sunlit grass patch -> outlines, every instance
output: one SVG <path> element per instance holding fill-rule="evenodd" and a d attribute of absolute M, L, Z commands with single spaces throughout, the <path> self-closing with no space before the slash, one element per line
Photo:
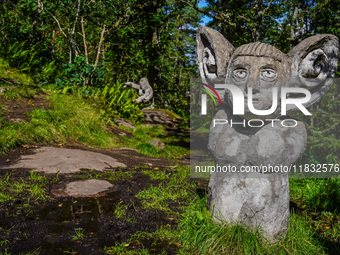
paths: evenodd
<path fill-rule="evenodd" d="M 9 123 L 2 121 L 2 126 L 0 130 L 0 152 L 4 153 L 10 148 L 16 147 L 22 144 L 35 144 L 39 143 L 48 144 L 65 144 L 70 140 L 95 147 L 115 147 L 117 144 L 117 139 L 108 133 L 106 123 L 95 107 L 88 103 L 83 99 L 79 97 L 74 97 L 56 94 L 54 94 L 49 98 L 54 109 L 36 109 L 27 115 L 31 118 L 31 122 Z"/>
<path fill-rule="evenodd" d="M 162 182 L 156 187 L 151 184 L 151 187 L 140 192 L 135 196 L 140 199 L 142 204 L 145 209 L 156 209 L 165 211 L 169 213 L 173 211 L 169 208 L 169 201 L 177 202 L 180 201 L 186 201 L 191 198 L 192 192 L 193 187 L 194 189 L 195 184 L 189 182 L 189 167 L 185 166 L 181 166 L 171 169 L 172 173 L 169 174 L 170 181 Z"/>
<path fill-rule="evenodd" d="M 169 175 L 171 175 L 165 170 L 159 170 L 159 168 L 157 167 L 151 170 L 145 169 L 140 172 L 150 177 L 151 180 L 164 180 L 169 179 Z"/>
<path fill-rule="evenodd" d="M 37 93 L 40 89 L 34 86 L 24 85 L 19 85 L 19 86 L 13 89 L 8 90 L 3 93 L 3 97 L 9 99 L 17 99 L 21 98 L 32 99 Z"/>
<path fill-rule="evenodd" d="M 22 179 L 21 177 L 18 181 L 14 179 L 14 174 L 8 173 L 0 179 L 0 202 L 2 202 L 15 199 L 19 197 L 24 197 L 28 199 L 40 199 L 45 200 L 47 197 L 47 188 L 46 186 L 48 182 L 52 182 L 59 177 L 48 177 L 48 176 L 33 172 L 32 170 L 27 180 Z"/>
<path fill-rule="evenodd" d="M 314 230 L 309 219 L 295 214 L 291 214 L 288 231 L 286 237 L 274 244 L 270 244 L 262 235 L 261 230 L 257 228 L 253 229 L 244 225 L 230 224 L 226 223 L 216 224 L 212 219 L 206 208 L 206 198 L 200 199 L 197 198 L 195 203 L 193 203 L 183 215 L 179 225 L 180 234 L 178 242 L 182 244 L 179 254 L 184 254 L 188 252 L 196 254 L 284 254 L 325 254 L 323 244 L 314 237 Z"/>
<path fill-rule="evenodd" d="M 128 138 L 121 137 L 122 142 L 122 146 L 126 146 L 136 148 L 139 153 L 151 156 L 165 158 L 174 159 L 185 156 L 189 153 L 189 136 L 181 134 L 169 136 L 168 137 L 167 132 L 163 126 L 157 125 L 152 126 L 148 125 L 142 126 L 137 126 L 135 131 L 130 128 L 121 128 L 133 133 L 134 137 Z M 160 140 L 165 144 L 165 149 L 157 148 L 149 142 L 154 139 L 156 138 Z"/>

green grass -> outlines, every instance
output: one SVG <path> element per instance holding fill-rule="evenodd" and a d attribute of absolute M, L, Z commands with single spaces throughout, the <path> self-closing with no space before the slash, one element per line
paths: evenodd
<path fill-rule="evenodd" d="M 108 126 L 112 125 L 104 119 L 96 105 L 94 105 L 79 96 L 70 96 L 58 94 L 51 91 L 47 92 L 53 95 L 47 98 L 51 101 L 52 109 L 36 109 L 26 114 L 32 119 L 28 122 L 14 123 L 7 123 L 2 116 L 0 119 L 0 153 L 6 153 L 8 149 L 17 147 L 23 144 L 57 144 L 78 143 L 84 144 L 91 147 L 102 147 L 110 148 L 120 146 L 135 148 L 142 154 L 158 157 L 173 159 L 185 156 L 189 153 L 188 146 L 189 139 L 188 135 L 168 136 L 166 130 L 161 126 L 137 126 L 136 131 L 126 128 L 122 128 L 133 133 L 134 137 L 130 138 L 120 137 L 121 142 L 114 136 L 108 133 Z M 34 94 L 34 90 L 26 90 L 21 94 L 15 89 L 5 93 L 6 97 L 16 98 L 19 97 L 30 97 Z M 159 139 L 165 143 L 165 149 L 159 149 L 148 142 L 155 138 Z M 4 106 L 0 106 L 0 110 L 4 112 Z"/>
<path fill-rule="evenodd" d="M 146 249 L 137 249 L 135 246 L 135 250 L 131 250 L 131 248 L 134 249 L 134 247 L 129 247 L 131 246 L 127 243 L 116 243 L 116 246 L 106 247 L 104 249 L 107 254 L 124 255 L 148 255 L 150 254 L 148 250 Z"/>
<path fill-rule="evenodd" d="M 140 199 L 142 204 L 145 209 L 156 209 L 165 211 L 170 213 L 174 213 L 168 206 L 169 200 L 174 202 L 179 201 L 187 201 L 193 193 L 192 191 L 196 184 L 188 182 L 189 174 L 190 174 L 188 166 L 179 166 L 168 170 L 172 172 L 168 175 L 170 178 L 170 180 L 166 182 L 162 182 L 156 187 L 152 186 L 149 188 L 140 192 L 135 196 Z M 162 179 L 166 180 L 167 178 Z"/>
<path fill-rule="evenodd" d="M 6 174 L 5 176 L 0 179 L 0 202 L 2 202 L 15 199 L 19 197 L 27 197 L 28 199 L 32 199 L 36 200 L 39 199 L 46 200 L 47 196 L 46 184 L 49 182 L 58 181 L 58 176 L 48 176 L 33 172 L 32 170 L 28 179 L 24 181 L 23 177 L 17 180 L 16 181 L 15 174 L 11 173 Z"/>
<path fill-rule="evenodd" d="M 291 214 L 289 225 L 289 229 L 286 237 L 272 246 L 263 238 L 259 229 L 254 230 L 242 225 L 234 225 L 225 223 L 221 224 L 215 224 L 205 207 L 206 202 L 206 198 L 200 199 L 197 198 L 195 203 L 191 205 L 183 216 L 179 226 L 180 232 L 179 241 L 182 245 L 180 254 L 186 254 L 186 252 L 197 254 L 325 254 L 321 243 L 314 235 L 315 229 L 312 228 L 310 219 L 296 214 Z"/>
<path fill-rule="evenodd" d="M 125 130 L 133 133 L 134 137 L 131 138 L 121 137 L 122 141 L 120 146 L 136 148 L 139 153 L 146 155 L 165 158 L 174 159 L 185 156 L 189 153 L 189 136 L 187 135 L 167 136 L 167 132 L 163 126 L 152 126 L 147 125 L 143 126 L 137 126 L 135 131 L 129 128 L 122 128 Z M 148 142 L 156 138 L 162 141 L 165 145 L 165 149 L 158 149 L 153 145 Z"/>
<path fill-rule="evenodd" d="M 314 211 L 321 210 L 330 211 L 340 213 L 340 179 L 290 179 L 290 192 L 292 199 L 298 203 L 302 202 L 307 208 Z"/>
<path fill-rule="evenodd" d="M 179 218 L 179 224 L 177 228 L 162 227 L 154 233 L 141 232 L 132 236 L 130 241 L 153 240 L 157 242 L 165 241 L 168 245 L 178 244 L 178 254 L 303 254 L 335 254 L 339 252 L 338 247 L 330 245 L 330 243 L 337 243 L 340 237 L 340 219 L 337 210 L 334 206 L 339 191 L 337 179 L 311 180 L 291 179 L 291 199 L 297 201 L 300 211 L 291 211 L 291 213 L 287 235 L 277 243 L 272 244 L 262 236 L 261 229 L 253 229 L 241 224 L 215 223 L 206 207 L 206 198 L 200 199 L 193 191 L 197 185 L 189 181 L 189 167 L 182 166 L 167 170 L 167 174 L 160 178 L 160 184 L 139 192 L 136 197 L 141 200 L 142 206 L 146 209 L 155 209 L 164 211 Z M 153 172 L 157 179 L 158 170 L 144 169 L 142 173 L 152 176 Z M 180 206 L 174 213 L 169 206 L 173 202 L 177 202 Z M 320 203 L 312 203 L 319 197 Z M 163 231 L 163 234 L 157 233 Z"/>
<path fill-rule="evenodd" d="M 129 179 L 136 171 L 137 170 L 128 170 L 119 168 L 115 168 L 117 169 L 101 172 L 94 170 L 88 170 L 77 173 L 77 178 L 88 179 L 104 179 L 112 181 L 121 181 Z"/>
<path fill-rule="evenodd" d="M 121 141 L 120 143 L 116 137 L 111 135 L 108 131 L 108 127 L 113 123 L 102 115 L 102 110 L 99 109 L 101 102 L 90 99 L 85 99 L 79 95 L 68 96 L 60 94 L 50 89 L 45 92 L 52 95 L 46 98 L 51 102 L 52 109 L 36 109 L 27 114 L 32 120 L 28 122 L 14 123 L 7 123 L 0 114 L 0 154 L 7 153 L 9 149 L 17 147 L 23 144 L 44 144 L 48 145 L 53 144 L 80 143 L 92 147 L 114 147 L 121 146 L 135 148 L 141 153 L 147 155 L 173 159 L 187 155 L 189 139 L 188 135 L 176 136 L 167 136 L 167 132 L 163 126 L 137 126 L 135 131 L 128 128 L 121 128 L 133 133 L 134 137 L 130 138 L 120 137 Z M 18 85 L 16 89 L 6 91 L 1 97 L 13 99 L 18 99 L 22 98 L 29 99 L 33 98 L 37 93 L 42 92 L 40 88 L 34 86 L 31 78 L 15 70 L 10 68 L 7 62 L 0 58 L 0 77 L 15 79 L 22 83 L 22 85 Z M 150 142 L 153 138 L 158 138 L 166 145 L 164 149 L 155 148 Z M 0 113 L 5 112 L 5 107 L 0 104 Z M 172 113 L 171 117 L 176 118 L 180 118 Z"/>
<path fill-rule="evenodd" d="M 13 123 L 1 122 L 0 137 L 0 153 L 6 153 L 9 148 L 13 148 L 23 144 L 64 144 L 69 141 L 73 141 L 94 147 L 115 147 L 117 143 L 117 139 L 108 133 L 106 124 L 94 106 L 87 104 L 85 100 L 79 97 L 74 97 L 56 94 L 54 94 L 49 98 L 54 109 L 36 109 L 28 114 L 31 118 L 30 122 Z"/>
<path fill-rule="evenodd" d="M 128 209 L 128 205 L 124 205 L 118 204 L 115 206 L 114 215 L 117 219 L 123 218 L 126 214 L 126 210 Z"/>
<path fill-rule="evenodd" d="M 304 215 L 308 215 L 312 219 L 311 224 L 318 236 L 322 237 L 322 238 L 331 242 L 338 242 L 340 239 L 340 179 L 290 179 L 290 188 L 291 200 L 295 202 L 299 208 L 305 209 L 302 213 Z"/>
<path fill-rule="evenodd" d="M 164 180 L 169 179 L 169 175 L 171 175 L 165 170 L 160 170 L 158 169 L 160 168 L 156 167 L 151 170 L 146 169 L 141 171 L 142 174 L 149 176 L 151 180 Z"/>
<path fill-rule="evenodd" d="M 3 97 L 9 99 L 19 99 L 21 98 L 32 99 L 40 90 L 41 89 L 31 85 L 19 85 L 17 88 L 11 89 L 7 91 L 3 94 Z"/>
<path fill-rule="evenodd" d="M 25 85 L 32 84 L 33 81 L 32 80 L 29 76 L 22 73 L 17 70 L 18 69 L 10 68 L 10 67 L 8 62 L 2 58 L 0 58 L 0 78 L 8 78 L 16 80 Z M 8 86 L 8 85 L 1 83 L 0 82 L 0 86 L 4 86 L 2 85 Z"/>
<path fill-rule="evenodd" d="M 72 237 L 73 238 L 71 239 L 75 241 L 84 239 L 84 230 L 82 229 L 75 229 L 75 235 Z"/>

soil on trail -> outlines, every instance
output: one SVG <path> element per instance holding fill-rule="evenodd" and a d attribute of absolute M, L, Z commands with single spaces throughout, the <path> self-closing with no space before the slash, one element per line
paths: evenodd
<path fill-rule="evenodd" d="M 121 148 L 108 150 L 91 149 L 91 151 L 99 152 L 117 158 L 128 167 L 115 169 L 119 178 L 108 181 L 114 186 L 106 192 L 93 196 L 86 197 L 70 196 L 65 193 L 67 185 L 72 182 L 95 178 L 108 180 L 106 172 L 84 169 L 76 173 L 44 175 L 59 179 L 49 182 L 46 187 L 49 198 L 47 201 L 34 201 L 27 199 L 30 191 L 25 192 L 12 200 L 0 203 L 0 240 L 8 240 L 0 249 L 16 254 L 38 251 L 38 254 L 63 254 L 66 250 L 72 254 L 105 254 L 104 247 L 113 247 L 123 243 L 129 243 L 128 250 L 148 249 L 151 254 L 158 254 L 164 251 L 168 254 L 175 254 L 178 247 L 163 240 L 155 238 L 145 238 L 130 242 L 131 236 L 143 232 L 152 233 L 161 227 L 176 228 L 177 224 L 177 214 L 172 215 L 161 210 L 144 209 L 140 200 L 135 197 L 139 192 L 152 186 L 157 187 L 161 181 L 151 180 L 149 176 L 140 172 L 144 170 L 171 172 L 170 167 L 175 163 L 165 159 L 155 158 L 142 155 L 128 148 Z M 17 162 L 22 155 L 30 154 L 34 157 L 34 151 L 38 148 L 26 146 L 13 150 L 8 154 L 0 157 L 0 166 L 7 165 Z M 25 182 L 29 180 L 31 169 L 18 168 L 20 169 L 0 169 L 0 178 L 2 179 L 9 175 L 11 182 L 22 180 Z M 174 212 L 180 212 L 180 202 L 169 201 L 168 207 Z M 120 206 L 125 209 L 122 217 L 117 217 L 115 210 Z"/>
<path fill-rule="evenodd" d="M 129 249 L 134 250 L 145 248 L 149 250 L 151 254 L 157 254 L 164 250 L 168 254 L 175 254 L 177 246 L 168 244 L 154 238 L 130 242 L 131 236 L 145 231 L 151 233 L 155 231 L 162 226 L 173 229 L 177 224 L 174 216 L 169 215 L 163 211 L 150 209 L 146 210 L 142 207 L 140 200 L 135 197 L 141 190 L 148 189 L 151 185 L 157 186 L 159 182 L 150 180 L 148 176 L 141 174 L 137 168 L 136 173 L 122 180 L 114 181 L 115 191 L 107 194 L 89 197 L 76 197 L 70 196 L 62 197 L 56 196 L 55 192 L 71 181 L 82 180 L 88 176 L 88 170 L 84 170 L 79 174 L 60 175 L 58 183 L 51 183 L 48 188 L 52 200 L 48 202 L 28 201 L 24 197 L 18 197 L 14 200 L 0 203 L 0 240 L 8 240 L 1 248 L 15 254 L 38 251 L 38 254 L 62 254 L 66 251 L 72 254 L 105 254 L 104 247 L 112 247 L 124 242 L 129 243 Z M 14 182 L 21 179 L 26 180 L 29 176 L 29 171 L 21 169 L 12 171 L 1 171 L 1 177 L 10 172 Z M 124 208 L 124 217 L 117 217 L 114 212 L 118 205 Z M 177 212 L 179 204 L 169 204 L 170 208 Z"/>

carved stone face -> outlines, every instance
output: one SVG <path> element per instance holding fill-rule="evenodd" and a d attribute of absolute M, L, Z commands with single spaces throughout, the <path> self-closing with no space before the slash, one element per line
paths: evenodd
<path fill-rule="evenodd" d="M 304 105 L 306 107 L 318 101 L 321 97 L 330 87 L 333 83 L 332 78 L 333 78 L 337 67 L 339 47 L 337 37 L 330 35 L 318 35 L 306 39 L 294 48 L 286 55 L 273 46 L 259 42 L 243 45 L 235 49 L 220 33 L 213 29 L 206 27 L 200 27 L 197 32 L 197 45 L 196 49 L 197 61 L 198 66 L 203 83 L 206 83 L 213 87 L 217 84 L 232 84 L 238 86 L 243 92 L 245 99 L 245 114 L 243 117 L 247 119 L 257 117 L 252 115 L 248 108 L 248 88 L 252 88 L 253 102 L 254 108 L 258 110 L 265 110 L 270 109 L 273 103 L 273 88 L 277 87 L 277 98 L 280 99 L 281 87 L 301 87 L 310 90 L 312 97 L 310 101 Z M 220 90 L 218 93 L 231 108 L 233 98 L 230 92 Z M 279 106 L 276 111 L 270 116 L 261 116 L 262 119 L 279 117 L 280 111 Z M 293 106 L 288 106 L 288 114 L 298 110 Z"/>
<path fill-rule="evenodd" d="M 253 100 L 253 106 L 259 110 L 266 110 L 271 108 L 273 95 L 272 88 L 277 86 L 278 90 L 278 98 L 279 96 L 280 88 L 284 85 L 283 83 L 284 79 L 287 75 L 281 63 L 269 57 L 243 56 L 237 56 L 230 64 L 229 68 L 230 72 L 227 78 L 227 83 L 233 84 L 241 88 L 245 96 L 245 114 L 248 115 L 249 111 L 247 102 L 248 98 L 247 92 L 247 88 L 252 88 Z M 230 106 L 232 104 L 232 98 L 230 93 L 227 100 Z"/>

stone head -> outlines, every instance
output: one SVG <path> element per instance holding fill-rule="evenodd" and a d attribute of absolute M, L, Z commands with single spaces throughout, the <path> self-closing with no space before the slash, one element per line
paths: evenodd
<path fill-rule="evenodd" d="M 141 78 L 139 84 L 140 82 L 141 88 L 141 89 L 145 90 L 149 88 L 149 83 L 147 78 Z"/>
<path fill-rule="evenodd" d="M 337 37 L 329 34 L 319 35 L 307 38 L 295 47 L 287 54 L 284 53 L 275 47 L 267 44 L 258 42 L 246 44 L 235 49 L 230 42 L 226 39 L 216 30 L 206 27 L 200 27 L 197 32 L 197 45 L 196 50 L 197 62 L 202 82 L 207 84 L 213 87 L 217 84 L 233 84 L 240 88 L 247 100 L 247 89 L 252 87 L 253 101 L 253 106 L 259 110 L 265 110 L 270 108 L 272 104 L 273 92 L 273 87 L 277 88 L 278 98 L 280 98 L 280 89 L 283 87 L 296 87 L 308 89 L 312 96 L 310 101 L 304 106 L 306 107 L 318 101 L 324 93 L 326 93 L 332 84 L 338 62 L 338 58 L 339 46 Z M 221 90 L 217 91 L 227 104 L 232 108 L 232 95 L 227 91 Z M 253 118 L 245 102 L 245 118 L 249 117 Z M 278 107 L 273 115 L 264 117 L 276 117 L 280 115 L 280 110 Z M 296 109 L 293 104 L 288 110 L 288 113 L 293 113 Z"/>

